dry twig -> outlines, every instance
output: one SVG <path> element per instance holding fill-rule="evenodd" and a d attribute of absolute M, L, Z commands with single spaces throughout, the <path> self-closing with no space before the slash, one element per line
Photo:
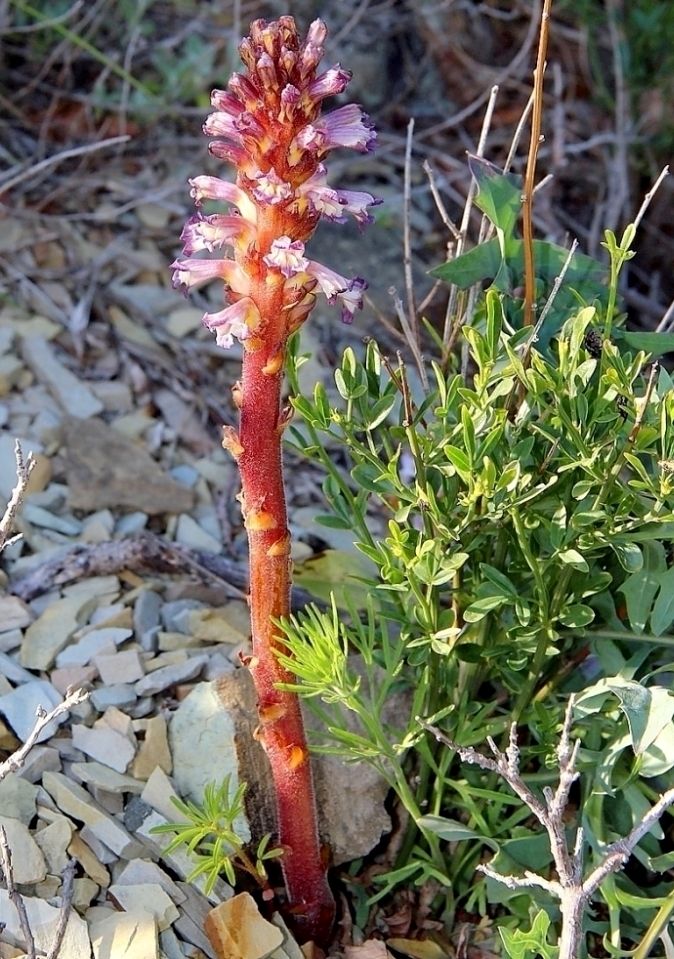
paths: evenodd
<path fill-rule="evenodd" d="M 607 847 L 599 864 L 583 879 L 583 829 L 578 827 L 572 849 L 568 846 L 564 817 L 572 785 L 579 777 L 576 764 L 580 740 L 572 744 L 570 739 L 573 705 L 572 696 L 567 707 L 557 752 L 559 779 L 556 791 L 545 786 L 542 800 L 527 786 L 521 776 L 519 766 L 519 749 L 515 724 L 511 725 L 509 746 L 503 754 L 490 736 L 487 741 L 495 758 L 485 757 L 472 748 L 465 748 L 453 742 L 438 729 L 418 718 L 420 725 L 434 735 L 436 739 L 457 753 L 462 760 L 501 777 L 535 816 L 547 832 L 558 878 L 549 880 L 527 869 L 522 877 L 497 873 L 488 863 L 477 867 L 486 875 L 514 889 L 538 886 L 559 899 L 562 922 L 558 959 L 575 959 L 580 954 L 583 932 L 583 918 L 586 906 L 603 881 L 624 866 L 641 840 L 652 828 L 668 807 L 674 803 L 674 788 L 667 790 L 626 836 Z"/>
<path fill-rule="evenodd" d="M 19 921 L 26 945 L 26 959 L 36 959 L 35 944 L 34 939 L 23 900 L 14 883 L 11 852 L 6 832 L 3 826 L 0 826 L 0 858 L 5 882 L 9 899 L 13 904 L 19 917 Z"/>
<path fill-rule="evenodd" d="M 17 513 L 20 507 L 28 482 L 31 473 L 35 465 L 35 460 L 31 452 L 25 460 L 19 440 L 15 440 L 15 455 L 17 474 L 17 481 L 0 522 L 0 553 L 5 548 L 20 538 L 20 534 L 8 539 L 12 527 Z"/>

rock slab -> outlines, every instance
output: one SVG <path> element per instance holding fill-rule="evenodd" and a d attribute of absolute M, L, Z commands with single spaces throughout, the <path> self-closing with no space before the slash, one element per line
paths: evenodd
<path fill-rule="evenodd" d="M 84 421 L 69 417 L 65 421 L 66 460 L 70 506 L 88 511 L 119 507 L 138 510 L 151 515 L 166 513 L 180 514 L 191 511 L 194 495 L 188 488 L 169 477 L 142 447 L 97 419 Z"/>

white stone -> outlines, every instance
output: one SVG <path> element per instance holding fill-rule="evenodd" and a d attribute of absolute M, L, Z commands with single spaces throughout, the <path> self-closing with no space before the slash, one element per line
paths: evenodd
<path fill-rule="evenodd" d="M 219 699 L 212 684 L 202 682 L 186 697 L 172 717 L 169 729 L 169 738 L 173 763 L 173 777 L 179 795 L 200 804 L 203 800 L 205 786 L 211 782 L 220 783 L 230 774 L 230 788 L 232 792 L 238 787 L 238 764 L 235 740 L 235 722 Z M 233 824 L 234 831 L 246 842 L 250 839 L 249 821 L 242 815 Z"/>
<path fill-rule="evenodd" d="M 0 824 L 6 831 L 8 842 L 12 855 L 12 864 L 15 883 L 19 885 L 31 883 L 37 883 L 46 878 L 47 868 L 43 854 L 25 825 L 18 820 L 0 815 Z"/>
<path fill-rule="evenodd" d="M 159 959 L 159 952 L 156 921 L 152 914 L 143 910 L 133 910 L 128 912 L 116 913 L 100 920 L 91 923 L 90 934 L 95 959 Z"/>
<path fill-rule="evenodd" d="M 45 384 L 62 408 L 71 416 L 81 419 L 86 419 L 103 411 L 103 403 L 95 397 L 89 388 L 64 366 L 59 362 L 51 345 L 41 336 L 24 337 L 22 344 L 22 354 L 25 361 L 39 380 Z"/>
<path fill-rule="evenodd" d="M 250 894 L 244 892 L 219 905 L 208 914 L 205 923 L 205 929 L 217 954 L 232 959 L 265 959 L 282 946 L 284 939 L 282 930 L 262 917 L 254 900 Z"/>
<path fill-rule="evenodd" d="M 136 859 L 126 865 L 117 880 L 118 885 L 158 884 L 171 899 L 177 904 L 184 902 L 186 897 L 171 878 L 156 863 L 141 859 Z"/>
<path fill-rule="evenodd" d="M 53 875 L 60 876 L 62 871 L 68 863 L 67 849 L 71 841 L 73 830 L 72 823 L 65 817 L 60 817 L 43 829 L 35 832 L 34 837 L 36 843 L 44 855 L 48 870 Z"/>
<path fill-rule="evenodd" d="M 177 542 L 195 549 L 218 554 L 222 551 L 222 543 L 204 529 L 188 514 L 180 514 L 176 531 L 176 538 Z"/>
<path fill-rule="evenodd" d="M 72 727 L 73 744 L 85 754 L 121 773 L 125 773 L 135 754 L 135 750 L 128 738 L 114 730 L 99 727 L 89 728 L 79 724 Z"/>
<path fill-rule="evenodd" d="M 122 774 L 116 771 L 109 766 L 94 761 L 82 763 L 74 762 L 71 767 L 72 776 L 79 781 L 87 785 L 91 784 L 112 793 L 125 793 L 140 794 L 143 790 L 144 784 L 127 775 Z"/>
<path fill-rule="evenodd" d="M 166 930 L 179 916 L 179 912 L 172 900 L 161 886 L 155 883 L 141 884 L 114 884 L 109 887 L 108 892 L 124 910 L 128 912 L 134 909 L 140 908 L 154 915 L 159 931 Z"/>
<path fill-rule="evenodd" d="M 50 905 L 45 900 L 31 897 L 23 897 L 29 923 L 33 936 L 36 948 L 40 954 L 48 953 L 52 946 L 60 916 L 60 909 Z M 88 929 L 85 921 L 71 909 L 68 919 L 65 933 L 59 955 L 65 959 L 91 959 L 91 950 Z M 16 911 L 5 889 L 0 889 L 0 914 L 6 924 L 2 937 L 11 944 L 25 948 L 25 943 Z"/>

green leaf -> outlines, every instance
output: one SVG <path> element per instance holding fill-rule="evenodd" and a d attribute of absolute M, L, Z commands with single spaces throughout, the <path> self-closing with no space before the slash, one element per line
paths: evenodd
<path fill-rule="evenodd" d="M 367 418 L 366 429 L 373 430 L 382 423 L 386 419 L 396 403 L 397 397 L 392 393 L 382 397 L 369 409 Z"/>
<path fill-rule="evenodd" d="M 637 544 L 632 542 L 627 542 L 621 543 L 613 540 L 609 545 L 613 550 L 623 568 L 630 573 L 639 571 L 643 565 L 643 555 L 641 550 Z"/>
<path fill-rule="evenodd" d="M 499 928 L 505 952 L 512 959 L 529 959 L 530 954 L 534 959 L 555 959 L 559 952 L 559 947 L 550 945 L 547 941 L 547 936 L 550 925 L 550 919 L 546 911 L 542 909 L 537 913 L 530 931 L 525 931 L 520 928 L 511 930 L 503 926 Z"/>
<path fill-rule="evenodd" d="M 666 569 L 663 544 L 656 542 L 646 542 L 643 549 L 644 559 L 643 568 L 629 576 L 619 588 L 625 598 L 630 625 L 636 633 L 643 633 L 650 614 L 653 602 L 660 586 L 660 576 Z"/>
<path fill-rule="evenodd" d="M 657 637 L 661 636 L 671 625 L 674 621 L 674 566 L 660 576 L 660 590 L 652 610 L 650 624 L 651 633 Z"/>
<path fill-rule="evenodd" d="M 622 331 L 619 336 L 631 347 L 638 350 L 642 350 L 654 356 L 660 356 L 674 351 L 674 333 L 642 332 L 626 332 Z"/>
<path fill-rule="evenodd" d="M 642 754 L 654 743 L 664 729 L 670 726 L 674 710 L 674 697 L 665 689 L 661 687 L 648 688 L 637 682 L 619 677 L 612 677 L 607 680 L 607 685 L 620 701 L 621 708 L 627 719 L 634 751 L 636 755 Z M 674 765 L 674 754 L 669 758 Z M 641 768 L 641 775 L 645 775 Z"/>
<path fill-rule="evenodd" d="M 454 284 L 463 290 L 486 280 L 493 280 L 498 273 L 502 263 L 502 257 L 497 238 L 493 238 L 449 262 L 443 264 L 430 270 L 429 274 L 449 284 Z"/>
<path fill-rule="evenodd" d="M 563 564 L 571 566 L 585 573 L 589 572 L 589 566 L 587 562 L 577 550 L 573 549 L 568 549 L 557 553 L 556 556 Z"/>
<path fill-rule="evenodd" d="M 490 612 L 509 602 L 509 597 L 501 594 L 499 595 L 488 596 L 477 600 L 469 605 L 464 612 L 464 619 L 468 622 L 474 623 L 480 620 Z"/>
<path fill-rule="evenodd" d="M 315 524 L 336 529 L 349 530 L 352 528 L 351 524 L 345 519 L 329 514 L 321 514 L 314 517 Z"/>
<path fill-rule="evenodd" d="M 469 484 L 471 476 L 471 471 L 469 459 L 463 451 L 457 447 L 447 445 L 444 449 L 445 454 L 452 464 L 463 481 Z"/>
<path fill-rule="evenodd" d="M 446 841 L 460 841 L 470 839 L 477 839 L 486 844 L 496 851 L 499 847 L 495 841 L 483 836 L 457 821 L 440 816 L 430 815 L 425 815 L 416 820 L 417 826 L 433 833 Z"/>
<path fill-rule="evenodd" d="M 594 610 L 586 605 L 580 604 L 576 604 L 568 607 L 562 612 L 559 618 L 561 623 L 570 628 L 579 628 L 587 626 L 594 620 L 595 614 Z"/>
<path fill-rule="evenodd" d="M 355 577 L 370 578 L 373 573 L 372 566 L 363 555 L 339 550 L 325 550 L 324 552 L 295 566 L 294 575 L 296 582 L 313 595 L 326 602 L 330 602 L 331 594 L 335 594 L 337 605 L 344 609 L 348 608 L 345 597 L 345 591 L 358 609 L 365 608 L 371 589 L 358 581 Z"/>
<path fill-rule="evenodd" d="M 478 208 L 483 211 L 493 225 L 502 231 L 506 240 L 512 236 L 519 216 L 522 204 L 522 178 L 514 174 L 506 174 L 492 163 L 480 157 L 468 154 L 468 165 L 478 187 L 475 203 Z"/>

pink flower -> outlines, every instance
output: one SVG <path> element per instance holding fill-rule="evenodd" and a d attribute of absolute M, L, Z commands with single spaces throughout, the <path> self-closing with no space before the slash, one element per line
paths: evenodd
<path fill-rule="evenodd" d="M 250 282 L 248 276 L 234 260 L 228 259 L 192 259 L 181 261 L 177 260 L 170 266 L 173 273 L 173 286 L 176 290 L 179 286 L 184 285 L 186 289 L 217 279 L 224 281 L 234 292 L 248 295 L 250 288 Z"/>
<path fill-rule="evenodd" d="M 347 104 L 309 124 L 299 132 L 291 148 L 293 157 L 307 150 L 321 158 L 329 151 L 339 147 L 352 149 L 362 152 L 372 152 L 377 137 L 366 114 L 355 104 Z"/>
<path fill-rule="evenodd" d="M 364 192 L 360 192 L 336 190 L 329 187 L 326 181 L 326 167 L 320 163 L 315 174 L 299 187 L 297 193 L 302 197 L 306 197 L 315 211 L 330 220 L 340 223 L 346 222 L 346 213 L 353 215 L 357 222 L 361 231 L 366 224 L 372 223 L 374 219 L 372 215 L 368 213 L 367 207 L 377 205 L 384 201 Z"/>
<path fill-rule="evenodd" d="M 271 245 L 271 252 L 264 257 L 264 262 L 269 266 L 278 268 L 287 279 L 298 273 L 306 271 L 309 262 L 304 256 L 304 245 L 300 240 L 292 241 L 290 237 L 284 236 L 273 241 Z"/>
<path fill-rule="evenodd" d="M 228 202 L 237 207 L 242 216 L 255 225 L 257 218 L 257 210 L 255 205 L 247 195 L 240 188 L 229 182 L 216 177 L 206 176 L 199 176 L 189 180 L 192 189 L 191 193 L 196 205 L 200 206 L 204 199 L 210 199 Z"/>
<path fill-rule="evenodd" d="M 207 216 L 198 213 L 187 221 L 181 235 L 181 239 L 184 244 L 183 253 L 188 256 L 199 250 L 205 249 L 212 252 L 226 245 L 237 247 L 244 251 L 255 240 L 255 231 L 252 225 L 246 219 L 239 215 L 231 215 L 227 216 L 218 214 Z"/>
<path fill-rule="evenodd" d="M 260 170 L 254 178 L 257 183 L 253 189 L 253 196 L 262 203 L 267 203 L 271 205 L 277 204 L 286 200 L 293 195 L 292 187 L 285 181 L 279 177 L 272 168 L 268 173 L 263 174 Z"/>
<path fill-rule="evenodd" d="M 216 344 L 225 349 L 231 348 L 234 336 L 242 342 L 258 328 L 261 322 L 261 318 L 257 307 L 251 297 L 244 297 L 235 303 L 216 313 L 204 315 L 202 322 L 211 332 L 216 332 Z"/>

